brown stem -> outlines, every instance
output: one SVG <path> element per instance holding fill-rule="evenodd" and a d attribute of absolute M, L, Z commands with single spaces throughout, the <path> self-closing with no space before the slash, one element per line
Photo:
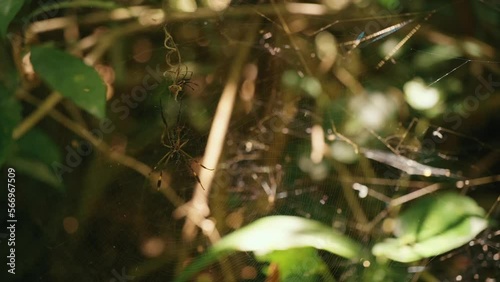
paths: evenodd
<path fill-rule="evenodd" d="M 14 130 L 12 136 L 13 139 L 16 140 L 23 136 L 27 132 L 33 127 L 48 113 L 52 110 L 59 101 L 61 101 L 63 97 L 57 92 L 53 92 L 43 101 L 45 102 L 40 103 L 38 108 L 29 116 L 22 121 Z"/>

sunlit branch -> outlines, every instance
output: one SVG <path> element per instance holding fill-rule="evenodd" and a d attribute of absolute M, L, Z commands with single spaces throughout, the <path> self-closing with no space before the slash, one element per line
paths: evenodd
<path fill-rule="evenodd" d="M 378 69 L 382 67 L 389 59 L 393 57 L 396 52 L 421 28 L 422 23 L 419 23 L 390 51 L 383 60 L 378 63 L 376 67 L 376 69 Z M 426 21 L 432 16 L 434 12 L 432 12 L 426 17 L 425 17 L 423 21 Z"/>
<path fill-rule="evenodd" d="M 216 168 L 220 158 L 224 144 L 224 140 L 227 133 L 228 128 L 237 93 L 237 86 L 240 79 L 242 69 L 249 54 L 250 45 L 239 48 L 230 70 L 228 79 L 222 93 L 219 103 L 217 107 L 205 150 L 205 154 L 203 158 L 204 163 L 207 167 Z M 191 200 L 174 211 L 174 216 L 178 218 L 186 216 L 188 218 L 183 229 L 183 233 L 186 238 L 192 240 L 196 234 L 195 224 L 200 224 L 200 218 L 206 218 L 210 212 L 208 205 L 208 196 L 211 190 L 213 179 L 215 175 L 215 171 L 205 170 L 201 170 L 199 175 L 200 181 L 195 188 L 194 194 Z M 246 41 L 253 42 L 257 33 L 256 30 L 260 24 L 253 24 L 246 33 Z M 201 181 L 205 186 L 205 190 L 200 186 Z"/>

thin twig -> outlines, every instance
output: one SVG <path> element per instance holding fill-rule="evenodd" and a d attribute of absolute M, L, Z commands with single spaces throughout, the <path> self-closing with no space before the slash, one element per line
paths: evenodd
<path fill-rule="evenodd" d="M 239 51 L 229 72 L 229 77 L 221 96 L 214 118 L 208 139 L 203 162 L 207 167 L 216 168 L 220 158 L 224 144 L 224 140 L 227 132 L 236 97 L 241 72 L 250 50 L 250 45 L 244 45 Z M 216 170 L 211 171 L 203 169 L 199 172 L 200 183 L 204 183 L 205 190 L 204 191 L 199 183 L 196 184 L 195 191 L 191 200 L 187 203 L 174 211 L 174 216 L 178 218 L 186 216 L 189 220 L 187 220 L 182 231 L 186 239 L 193 238 L 196 233 L 195 225 L 199 225 L 201 223 L 194 220 L 201 215 L 203 219 L 209 215 L 210 211 L 208 205 L 208 196 L 211 190 L 212 184 Z M 248 37 L 244 38 L 246 42 L 253 42 L 257 33 L 256 30 L 260 24 L 253 24 L 246 33 Z"/>
<path fill-rule="evenodd" d="M 162 23 L 165 15 L 164 11 L 159 8 L 148 6 L 133 6 L 124 8 L 121 7 L 110 11 L 98 11 L 89 13 L 80 17 L 79 23 L 93 25 L 100 24 L 112 21 L 116 22 L 139 18 L 142 20 L 146 20 L 150 19 L 158 21 L 158 25 Z M 285 3 L 277 6 L 278 11 L 284 13 L 315 16 L 335 15 L 337 12 L 321 4 L 305 3 Z M 274 15 L 277 11 L 276 8 L 269 4 L 254 6 L 251 10 L 246 6 L 240 6 L 230 7 L 224 11 L 224 18 L 238 18 L 258 14 L 262 16 Z M 200 20 L 220 17 L 220 12 L 209 8 L 197 8 L 196 12 L 177 12 L 168 16 L 168 22 L 175 22 L 195 20 Z M 29 28 L 31 34 L 46 32 L 64 28 L 65 17 L 61 17 L 34 22 Z M 369 20 L 374 18 L 366 18 Z"/>
<path fill-rule="evenodd" d="M 21 122 L 14 130 L 12 136 L 13 139 L 16 140 L 20 138 L 39 122 L 48 113 L 54 108 L 56 104 L 64 98 L 57 92 L 52 92 L 39 106 L 35 111 Z"/>
<path fill-rule="evenodd" d="M 419 198 L 427 194 L 429 194 L 438 190 L 441 188 L 441 184 L 437 183 L 432 184 L 426 187 L 413 192 L 400 197 L 395 199 L 390 202 L 388 206 L 390 208 L 401 205 L 412 200 Z"/>
<path fill-rule="evenodd" d="M 307 74 L 307 75 L 312 76 L 312 73 L 308 66 L 306 61 L 300 50 L 292 33 L 289 27 L 282 14 L 278 8 L 275 2 L 275 0 L 272 0 L 271 2 L 278 18 L 291 44 L 299 59 Z"/>

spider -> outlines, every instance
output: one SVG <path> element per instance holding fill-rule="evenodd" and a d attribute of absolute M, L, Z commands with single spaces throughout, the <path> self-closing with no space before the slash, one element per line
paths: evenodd
<path fill-rule="evenodd" d="M 162 145 L 169 149 L 169 150 L 158 162 L 153 168 L 153 171 L 157 171 L 160 166 L 165 166 L 171 159 L 176 158 L 176 162 L 182 159 L 193 175 L 202 188 L 205 189 L 198 175 L 194 170 L 189 164 L 190 161 L 194 161 L 204 169 L 212 171 L 215 170 L 205 166 L 199 162 L 186 152 L 183 148 L 187 143 L 188 145 L 189 140 L 184 138 L 185 137 L 182 132 L 183 128 L 184 127 L 180 126 L 179 127 L 180 109 L 177 118 L 177 126 L 173 129 L 169 129 L 167 122 L 162 109 L 161 111 L 161 115 L 164 126 L 165 124 L 165 129 L 162 134 L 161 139 Z M 160 168 L 159 177 L 157 183 L 157 189 L 159 190 L 161 186 L 162 180 L 162 171 Z M 162 102 L 160 97 L 160 107 Z"/>
<path fill-rule="evenodd" d="M 195 90 L 194 89 L 190 84 L 196 84 L 191 82 L 192 72 L 188 70 L 187 66 L 184 65 L 184 71 L 181 70 L 181 66 L 179 65 L 174 69 L 176 70 L 169 70 L 164 72 L 164 77 L 168 73 L 170 73 L 173 81 L 171 85 L 168 88 L 169 90 L 174 96 L 175 101 L 177 101 L 180 94 L 184 89 L 185 86 L 189 87 L 191 90 Z"/>
<path fill-rule="evenodd" d="M 184 86 L 189 86 L 193 91 L 194 89 L 189 85 L 192 74 L 188 69 L 186 65 L 182 64 L 180 53 L 174 40 L 172 36 L 168 31 L 166 24 L 164 27 L 165 38 L 164 41 L 164 47 L 166 48 L 167 52 L 165 56 L 166 63 L 170 69 L 170 70 L 165 71 L 163 75 L 166 77 L 168 72 L 169 73 L 173 81 L 172 85 L 168 86 L 169 90 L 174 96 L 176 102 L 178 97 L 183 90 Z M 172 62 L 172 57 L 174 54 L 174 59 Z"/>

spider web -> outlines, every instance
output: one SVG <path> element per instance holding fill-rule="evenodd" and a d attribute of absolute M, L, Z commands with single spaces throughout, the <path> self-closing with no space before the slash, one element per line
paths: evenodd
<path fill-rule="evenodd" d="M 257 121 L 245 131 L 235 122 L 229 133 L 226 159 L 220 166 L 220 172 L 230 175 L 230 181 L 225 188 L 229 192 L 228 213 L 231 218 L 243 218 L 246 223 L 262 216 L 272 214 L 294 214 L 323 221 L 351 236 L 359 236 L 351 206 L 344 200 L 341 186 L 350 184 L 354 181 L 348 179 L 332 180 L 343 176 L 334 174 L 335 168 L 327 161 L 316 164 L 310 163 L 311 130 L 315 122 L 326 126 L 335 117 L 317 117 L 312 102 L 305 99 L 297 102 L 294 116 L 286 112 L 284 102 L 275 102 L 267 107 L 261 106 L 273 100 L 261 100 L 257 99 L 253 109 L 243 120 L 256 116 Z M 485 177 L 499 173 L 491 167 L 485 170 L 476 166 L 482 156 L 496 154 L 496 150 L 474 138 L 436 125 L 419 125 L 418 132 L 412 132 L 411 125 L 394 125 L 379 132 L 369 129 L 370 133 L 359 137 L 353 143 L 375 148 L 390 147 L 392 152 L 380 157 L 371 157 L 374 174 L 386 183 L 364 186 L 371 192 L 377 191 L 391 198 L 399 191 L 410 191 L 415 188 L 402 187 L 389 180 L 427 181 L 429 178 L 418 178 L 409 173 L 410 164 L 405 167 L 391 165 L 390 157 L 403 164 L 410 159 L 431 169 L 433 181 L 444 181 L 453 184 L 472 177 Z M 257 12 L 263 17 L 266 27 L 258 31 L 261 35 L 258 46 L 252 45 L 252 52 L 259 60 L 276 60 L 301 77 L 307 76 L 307 69 L 297 58 L 297 53 L 312 54 L 311 37 L 306 34 L 297 36 L 297 47 L 287 42 L 282 25 Z M 344 63 L 354 62 L 365 65 L 358 74 L 360 83 L 376 89 L 383 87 L 363 78 L 387 63 L 388 72 L 399 72 L 403 68 L 403 75 L 398 77 L 391 86 L 398 86 L 420 72 L 419 66 L 408 68 L 409 64 L 419 52 L 428 56 L 437 55 L 420 48 L 412 48 L 402 45 L 409 50 L 396 58 L 373 55 L 376 50 L 391 44 L 383 41 L 369 43 L 358 50 L 352 49 L 345 52 Z M 459 70 L 471 62 L 493 64 L 499 63 L 491 60 L 451 58 L 443 62 L 448 68 L 441 77 L 428 79 L 430 86 L 452 78 L 458 79 L 468 73 Z M 364 196 L 361 203 L 369 218 L 375 218 L 377 213 L 385 204 L 378 199 Z M 326 256 L 326 260 L 337 275 L 343 279 L 357 279 L 348 275 L 350 269 L 337 259 Z M 496 264 L 477 263 L 474 271 L 459 270 L 472 277 L 489 277 Z M 248 271 L 253 268 L 260 270 L 262 266 L 258 264 L 248 255 L 230 261 L 239 269 Z M 280 79 L 280 74 L 267 74 L 256 82 L 256 88 L 272 86 L 273 81 Z M 363 168 L 356 164 L 346 166 L 357 179 L 363 179 Z M 224 28 L 221 33 L 229 42 L 247 46 L 251 42 L 242 42 L 232 38 Z M 454 171 L 448 175 L 440 175 L 436 172 L 440 166 Z M 288 120 L 280 128 L 273 127 L 272 120 Z M 427 148 L 430 139 L 433 146 L 437 143 L 434 139 L 448 140 L 432 148 Z M 419 275 L 404 269 L 409 280 Z M 393 47 L 398 46 L 398 39 L 389 38 Z M 435 274 L 445 279 L 450 273 L 439 272 Z M 269 152 L 274 150 L 282 150 L 273 158 Z M 348 112 L 348 101 L 345 107 L 335 109 Z M 450 68 L 450 64 L 458 61 L 462 64 Z M 471 255 L 472 261 L 485 256 Z M 489 245 L 498 248 L 498 244 L 491 240 Z M 409 26 L 407 32 L 416 31 L 414 26 Z M 255 271 L 257 281 L 261 276 L 260 271 Z M 415 20 L 417 25 L 428 19 Z M 345 25 L 337 28 L 344 30 L 350 30 Z M 461 150 L 449 148 L 457 148 L 456 143 L 461 144 Z M 257 62 L 259 70 L 266 67 Z M 434 264 L 427 269 L 439 269 Z M 408 33 L 398 36 L 407 39 Z M 355 89 L 344 84 L 349 91 Z M 280 147 L 274 143 L 287 143 Z M 489 251 L 490 258 L 496 252 Z M 368 182 L 376 179 L 364 178 Z M 468 191 L 473 194 L 476 187 Z M 423 11 L 420 15 L 430 15 Z M 361 198 L 361 190 L 356 190 Z M 367 100 L 368 104 L 377 102 Z M 401 33 L 406 30 L 401 26 Z"/>
<path fill-rule="evenodd" d="M 292 120 L 278 132 L 272 125 L 267 124 L 273 117 L 266 116 L 247 132 L 239 134 L 252 138 L 230 137 L 229 141 L 234 147 L 227 150 L 234 153 L 222 166 L 233 174 L 232 183 L 229 188 L 231 207 L 235 211 L 229 215 L 242 216 L 249 222 L 266 214 L 293 214 L 322 220 L 350 235 L 356 236 L 350 204 L 342 200 L 341 184 L 333 182 L 331 177 L 320 176 L 324 174 L 332 174 L 334 169 L 326 163 L 315 164 L 307 163 L 301 166 L 301 161 L 309 157 L 311 138 L 311 129 L 314 122 L 325 123 L 325 118 L 310 117 L 308 105 L 303 108 L 299 105 L 296 113 Z M 390 141 L 394 136 L 382 137 L 375 132 L 370 132 L 373 137 L 371 141 L 359 141 L 371 144 L 379 142 L 378 147 L 392 147 L 394 157 L 404 164 L 410 159 L 435 169 L 432 176 L 441 181 L 461 183 L 459 179 L 482 175 L 486 176 L 499 173 L 493 169 L 484 171 L 473 165 L 480 162 L 479 156 L 495 154 L 496 150 L 475 139 L 451 130 L 434 125 L 429 125 L 419 128 L 421 132 L 407 135 L 411 128 L 395 125 L 396 128 L 389 128 L 389 132 L 407 131 L 396 136 L 400 140 L 395 147 Z M 297 61 L 295 52 L 307 53 L 307 43 L 304 51 L 288 44 L 275 45 L 267 41 L 284 29 L 282 26 L 262 15 L 272 26 L 268 29 L 259 30 L 262 35 L 258 43 L 273 57 L 277 57 L 303 77 L 307 69 Z M 386 180 L 410 179 L 408 169 L 390 165 L 388 154 L 386 157 L 377 159 L 378 163 L 372 164 L 376 175 L 380 175 Z M 373 55 L 358 54 L 367 60 L 366 72 L 370 72 L 373 67 L 379 68 L 392 61 L 392 69 L 398 72 L 400 67 L 408 68 L 406 60 L 411 61 L 414 53 L 426 51 L 413 48 L 406 55 L 402 55 L 397 60 L 404 60 L 401 64 L 393 58 L 379 60 L 377 64 L 369 63 Z M 268 153 L 272 148 L 277 134 L 283 134 L 287 140 L 283 151 L 288 153 L 281 154 L 278 160 L 272 160 Z M 445 72 L 443 76 L 431 80 L 429 86 L 448 78 L 467 63 L 480 60 L 465 60 L 459 58 L 447 60 L 447 64 L 454 60 L 467 62 Z M 383 204 L 377 199 L 364 199 L 363 206 L 369 213 L 381 208 Z M 396 194 L 390 189 L 398 191 L 409 189 L 388 182 L 382 193 L 390 197 Z M 495 268 L 494 263 L 489 265 L 490 272 L 484 270 L 464 271 L 475 278 L 491 275 L 491 269 Z M 428 146 L 434 135 L 450 143 L 440 142 L 438 148 L 422 148 L 418 143 Z M 437 166 L 451 169 L 454 174 L 444 175 L 445 180 L 439 178 Z M 277 102 L 271 115 L 279 116 L 284 105 Z M 440 148 L 453 148 L 452 142 L 462 143 L 462 149 L 453 151 Z M 340 263 L 335 261 L 332 268 L 349 273 Z M 411 68 L 405 71 L 409 77 L 415 76 L 419 69 Z M 490 60 L 482 60 L 484 64 L 498 64 L 498 62 Z M 260 83 L 269 85 L 268 78 L 264 78 Z M 364 169 L 354 165 L 353 170 L 358 172 Z M 373 46 L 366 51 L 371 53 L 378 48 Z M 376 185 L 370 185 L 369 191 L 375 190 Z M 352 55 L 354 49 L 347 51 L 346 55 Z M 438 273 L 443 278 L 450 273 Z M 242 269 L 246 263 L 237 262 Z M 418 276 L 409 272 L 408 278 Z M 414 27 L 410 27 L 410 33 L 416 31 Z M 346 276 L 338 274 L 345 279 L 353 279 Z M 490 244 L 498 248 L 498 243 Z M 462 73 L 456 73 L 458 79 Z M 489 252 L 490 258 L 495 252 Z M 442 130 L 447 132 L 443 137 Z M 484 267 L 485 263 L 478 264 Z M 360 79 L 361 84 L 366 83 Z"/>

